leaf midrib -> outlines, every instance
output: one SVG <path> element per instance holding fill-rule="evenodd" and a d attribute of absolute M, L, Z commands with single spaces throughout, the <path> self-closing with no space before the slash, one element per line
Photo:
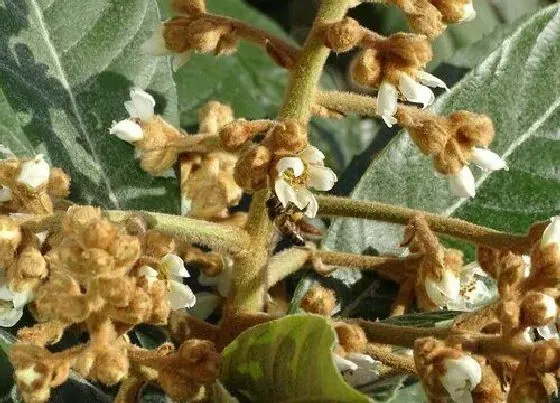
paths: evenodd
<path fill-rule="evenodd" d="M 107 195 L 109 199 L 113 204 L 115 208 L 121 208 L 116 194 L 113 192 L 110 180 L 101 163 L 87 129 L 82 119 L 78 105 L 74 94 L 71 88 L 55 48 L 44 20 L 42 10 L 36 0 L 30 0 L 38 24 L 38 28 L 43 37 L 53 61 L 55 69 L 62 86 L 68 92 L 71 107 L 74 113 L 80 130 L 83 135 L 90 150 L 92 156 L 98 167 L 101 177 L 104 181 L 105 186 L 107 190 Z"/>

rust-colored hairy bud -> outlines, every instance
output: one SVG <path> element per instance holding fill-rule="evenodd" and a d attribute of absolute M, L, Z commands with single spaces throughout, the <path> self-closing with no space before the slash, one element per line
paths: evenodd
<path fill-rule="evenodd" d="M 90 223 L 101 218 L 101 213 L 100 209 L 90 206 L 79 206 L 75 205 L 70 207 L 67 211 L 62 220 L 62 228 L 65 234 L 76 234 L 86 230 Z"/>
<path fill-rule="evenodd" d="M 189 33 L 189 26 L 191 22 L 190 18 L 183 16 L 176 16 L 165 22 L 163 33 L 166 49 L 175 53 L 183 53 L 190 50 L 191 45 L 188 37 Z"/>
<path fill-rule="evenodd" d="M 202 14 L 206 12 L 206 6 L 204 0 L 172 0 L 171 5 L 172 9 L 179 14 L 183 14 L 190 15 L 194 16 Z"/>
<path fill-rule="evenodd" d="M 220 40 L 223 35 L 231 31 L 231 27 L 229 25 L 217 24 L 215 22 L 203 19 L 199 19 L 189 24 L 186 32 L 189 48 L 204 53 L 214 52 L 217 48 Z"/>
<path fill-rule="evenodd" d="M 464 149 L 471 149 L 474 147 L 488 147 L 491 143 L 494 136 L 494 129 L 492 121 L 488 116 L 477 114 L 467 111 L 459 111 L 450 115 L 449 118 L 451 128 L 454 132 L 454 140 Z"/>
<path fill-rule="evenodd" d="M 548 372 L 556 373 L 560 368 L 560 340 L 550 340 L 535 344 L 535 348 L 531 354 L 529 360 L 532 366 L 541 373 Z"/>
<path fill-rule="evenodd" d="M 301 308 L 306 312 L 318 314 L 327 316 L 331 316 L 336 305 L 336 299 L 334 291 L 320 286 L 316 286 L 308 290 L 301 301 Z"/>
<path fill-rule="evenodd" d="M 352 61 L 350 68 L 351 76 L 353 81 L 363 86 L 370 88 L 378 88 L 381 82 L 382 70 L 382 65 L 378 55 L 380 53 L 375 49 L 366 49 L 358 54 Z"/>
<path fill-rule="evenodd" d="M 176 246 L 175 242 L 173 238 L 167 234 L 160 231 L 150 230 L 145 235 L 143 242 L 143 254 L 149 256 L 159 259 L 163 258 L 166 254 L 171 253 L 175 250 Z"/>
<path fill-rule="evenodd" d="M 50 175 L 47 187 L 47 193 L 52 196 L 63 198 L 68 196 L 70 192 L 70 184 L 71 180 L 70 176 L 65 173 L 62 169 L 56 167 L 52 167 L 50 171 Z"/>
<path fill-rule="evenodd" d="M 275 156 L 279 157 L 297 154 L 303 150 L 307 145 L 307 131 L 305 126 L 299 121 L 295 119 L 287 119 L 276 124 L 270 131 L 265 140 L 264 144 L 272 151 Z"/>
<path fill-rule="evenodd" d="M 97 353 L 90 375 L 99 381 L 107 385 L 112 385 L 117 383 L 127 376 L 129 368 L 129 362 L 125 351 L 117 348 L 112 348 L 108 347 Z"/>
<path fill-rule="evenodd" d="M 243 119 L 237 119 L 228 124 L 221 128 L 219 133 L 220 139 L 220 145 L 227 151 L 235 151 L 244 144 L 251 138 L 253 134 L 247 120 Z"/>
<path fill-rule="evenodd" d="M 431 45 L 426 36 L 408 33 L 395 33 L 390 36 L 379 44 L 379 48 L 384 52 L 388 53 L 392 56 L 398 57 L 401 60 L 395 61 L 399 64 L 408 66 L 415 69 L 424 67 L 433 57 L 433 53 Z"/>
<path fill-rule="evenodd" d="M 198 110 L 198 118 L 200 123 L 199 130 L 202 133 L 206 133 L 217 134 L 221 128 L 233 121 L 233 111 L 231 107 L 216 101 L 210 101 Z"/>
<path fill-rule="evenodd" d="M 234 177 L 238 185 L 247 192 L 253 192 L 267 187 L 268 183 L 268 174 L 272 160 L 272 155 L 268 148 L 264 146 L 258 146 L 256 145 L 251 147 L 240 155 L 240 156 L 235 167 Z"/>
<path fill-rule="evenodd" d="M 337 335 L 339 343 L 345 352 L 357 352 L 362 353 L 366 350 L 367 344 L 367 338 L 364 332 L 360 326 L 341 322 L 339 322 L 334 324 L 334 329 Z"/>
<path fill-rule="evenodd" d="M 0 217 L 0 267 L 8 267 L 14 261 L 15 253 L 22 240 L 22 233 L 18 224 L 13 220 L 7 217 Z"/>
<path fill-rule="evenodd" d="M 432 39 L 442 34 L 446 27 L 442 20 L 442 14 L 427 0 L 391 0 L 391 2 L 401 8 L 406 13 L 407 21 L 414 32 L 425 35 L 429 38 Z"/>
<path fill-rule="evenodd" d="M 522 327 L 533 327 L 542 326 L 555 320 L 557 313 L 557 305 L 555 299 L 545 294 L 538 292 L 529 292 L 523 299 L 521 303 L 520 319 Z"/>
<path fill-rule="evenodd" d="M 447 24 L 452 24 L 462 22 L 465 17 L 465 11 L 464 7 L 472 0 L 429 0 L 438 10 L 441 13 L 443 22 Z"/>
<path fill-rule="evenodd" d="M 86 247 L 91 248 L 108 249 L 113 243 L 117 235 L 117 230 L 111 222 L 107 220 L 97 220 L 90 223 L 87 228 L 83 235 L 83 240 Z"/>
<path fill-rule="evenodd" d="M 424 155 L 436 155 L 442 153 L 450 136 L 446 119 L 439 117 L 433 117 L 435 118 L 425 120 L 417 125 L 408 127 L 408 132 L 416 145 Z"/>
<path fill-rule="evenodd" d="M 336 53 L 341 53 L 349 51 L 359 44 L 364 37 L 365 31 L 357 21 L 349 17 L 344 17 L 341 21 L 334 23 L 327 28 L 326 35 L 326 45 Z"/>

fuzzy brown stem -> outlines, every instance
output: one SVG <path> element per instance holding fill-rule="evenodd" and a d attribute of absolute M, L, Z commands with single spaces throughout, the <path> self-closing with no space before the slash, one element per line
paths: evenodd
<path fill-rule="evenodd" d="M 397 345 L 409 348 L 413 348 L 416 339 L 423 337 L 427 337 L 431 336 L 436 338 L 443 339 L 448 336 L 450 332 L 450 328 L 444 327 L 433 327 L 427 328 L 407 326 L 401 326 L 367 321 L 359 319 L 355 320 L 349 319 L 346 321 L 361 326 L 370 341 L 374 343 Z"/>
<path fill-rule="evenodd" d="M 534 242 L 534 237 L 507 233 L 476 225 L 466 221 L 398 206 L 377 202 L 369 201 L 353 200 L 345 198 L 329 196 L 316 196 L 319 203 L 319 214 L 327 216 L 360 218 L 401 224 L 405 225 L 416 215 L 420 213 L 424 215 L 431 229 L 436 232 L 497 249 L 508 249 L 520 253 L 525 253 L 530 250 Z"/>
<path fill-rule="evenodd" d="M 388 345 L 382 345 L 374 343 L 369 343 L 366 350 L 367 354 L 371 355 L 375 359 L 390 367 L 412 374 L 416 374 L 414 361 L 412 357 L 410 356 L 396 354 L 391 352 L 391 347 Z"/>
<path fill-rule="evenodd" d="M 476 335 L 463 343 L 463 348 L 477 354 L 488 356 L 491 355 L 508 355 L 514 357 L 522 357 L 531 353 L 535 348 L 536 343 L 512 343 L 500 336 L 488 335 Z"/>
<path fill-rule="evenodd" d="M 399 291 L 395 300 L 391 308 L 390 316 L 397 316 L 404 315 L 407 311 L 414 301 L 415 294 L 416 276 L 409 276 L 400 286 Z"/>
<path fill-rule="evenodd" d="M 184 312 L 178 311 L 171 312 L 168 325 L 169 330 L 172 340 L 179 344 L 190 339 L 197 339 L 208 340 L 214 342 L 218 340 L 220 332 L 218 327 L 211 324 Z"/>

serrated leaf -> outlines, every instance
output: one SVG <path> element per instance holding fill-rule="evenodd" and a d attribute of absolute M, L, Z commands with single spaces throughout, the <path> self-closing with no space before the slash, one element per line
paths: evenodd
<path fill-rule="evenodd" d="M 36 153 L 43 153 L 51 163 L 64 169 L 72 175 L 72 201 L 96 204 L 109 208 L 145 209 L 178 211 L 179 200 L 177 183 L 171 179 L 155 179 L 141 171 L 129 145 L 108 133 L 112 121 L 128 117 L 122 103 L 128 99 L 129 87 L 136 86 L 149 89 L 155 97 L 160 111 L 172 121 L 176 121 L 176 96 L 168 61 L 141 54 L 139 47 L 149 36 L 159 19 L 156 0 L 103 0 L 84 2 L 25 0 L 20 1 L 0 0 L 0 122 L 0 143 L 9 146 L 20 156 L 30 156 Z"/>
<path fill-rule="evenodd" d="M 200 54 L 194 55 L 188 63 L 174 74 L 178 94 L 181 123 L 183 127 L 197 125 L 197 109 L 210 100 L 217 100 L 233 107 L 236 115 L 251 119 L 273 116 L 282 100 L 287 76 L 286 71 L 275 65 L 262 49 L 242 41 L 236 54 L 219 56 Z M 208 0 L 207 5 L 211 12 L 236 18 L 266 30 L 276 35 L 287 38 L 280 27 L 267 17 L 240 0 Z"/>
<path fill-rule="evenodd" d="M 481 64 L 468 75 L 449 93 L 438 100 L 432 109 L 434 113 L 445 114 L 464 109 L 487 114 L 493 119 L 497 133 L 491 148 L 507 160 L 510 170 L 489 174 L 476 171 L 477 195 L 473 200 L 459 199 L 452 194 L 445 179 L 434 175 L 430 159 L 421 155 L 405 133 L 401 133 L 372 164 L 351 195 L 353 199 L 375 200 L 430 211 L 461 218 L 496 229 L 524 233 L 532 222 L 549 218 L 560 211 L 560 177 L 558 169 L 558 157 L 560 150 L 560 77 L 557 73 L 560 69 L 560 17 L 559 6 L 555 5 L 544 10 L 526 22 Z M 367 247 L 374 247 L 382 252 L 395 251 L 402 236 L 402 226 L 364 220 L 338 219 L 332 224 L 323 246 L 332 249 L 360 252 Z M 465 243 L 456 242 L 456 246 L 465 248 Z"/>
<path fill-rule="evenodd" d="M 332 355 L 335 339 L 335 334 L 327 318 L 315 315 L 291 315 L 271 322 L 255 326 L 244 332 L 223 351 L 224 360 L 221 380 L 231 392 L 238 394 L 251 401 L 288 402 L 334 401 L 339 402 L 368 402 L 367 398 L 349 386 L 334 366 Z"/>

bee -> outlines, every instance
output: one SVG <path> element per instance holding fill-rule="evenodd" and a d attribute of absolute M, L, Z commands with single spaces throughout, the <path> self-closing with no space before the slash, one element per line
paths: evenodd
<path fill-rule="evenodd" d="M 313 235 L 321 235 L 321 232 L 316 228 L 305 220 L 302 212 L 292 203 L 291 203 L 285 208 L 274 193 L 266 202 L 269 217 L 278 231 L 286 238 L 292 242 L 295 246 L 305 246 L 305 241 L 303 233 L 307 233 Z"/>

